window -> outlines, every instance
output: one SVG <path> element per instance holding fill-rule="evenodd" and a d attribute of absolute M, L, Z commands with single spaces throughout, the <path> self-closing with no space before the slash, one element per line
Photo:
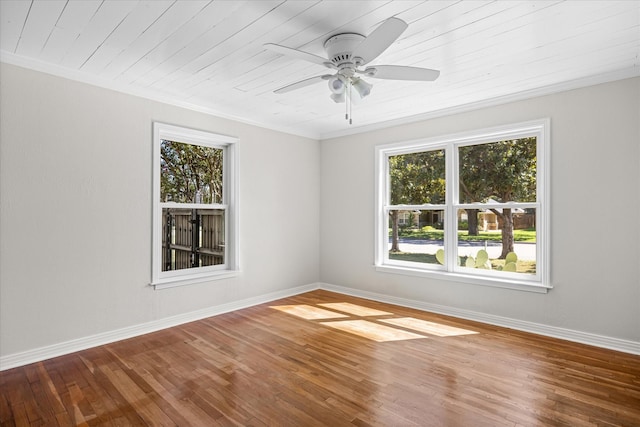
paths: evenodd
<path fill-rule="evenodd" d="M 153 258 L 152 284 L 156 289 L 233 276 L 238 267 L 237 222 L 238 217 L 236 176 L 237 172 L 235 147 L 237 142 L 236 138 L 158 123 L 154 123 L 153 220 Z"/>
<path fill-rule="evenodd" d="M 377 188 L 376 239 L 376 266 L 379 271 L 424 276 L 436 276 L 449 280 L 544 292 L 549 288 L 548 241 L 549 230 L 547 178 L 549 120 L 539 121 L 438 138 L 385 145 L 376 147 Z"/>

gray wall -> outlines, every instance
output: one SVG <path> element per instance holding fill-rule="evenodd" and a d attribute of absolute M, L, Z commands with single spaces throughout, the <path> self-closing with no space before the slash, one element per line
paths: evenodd
<path fill-rule="evenodd" d="M 640 338 L 640 224 L 640 79 L 625 80 L 368 133 L 319 142 L 235 122 L 4 64 L 0 65 L 0 357 L 117 330 L 320 281 L 344 287 L 639 342 Z M 555 287 L 547 295 L 376 272 L 373 265 L 374 149 L 376 144 L 441 135 L 535 119 L 551 117 L 552 281 Z M 240 137 L 240 277 L 159 291 L 150 289 L 152 121 L 158 121 Z"/>
<path fill-rule="evenodd" d="M 319 274 L 319 142 L 222 119 L 13 66 L 1 64 L 0 145 L 0 355 L 13 354 L 247 298 L 317 282 Z M 152 125 L 153 120 L 240 137 L 240 259 L 242 274 L 237 278 L 157 291 L 149 287 L 151 268 L 151 206 Z"/>
<path fill-rule="evenodd" d="M 636 78 L 581 89 L 357 135 L 323 141 L 321 147 L 321 280 L 330 284 L 438 305 L 640 342 L 640 216 L 640 79 Z M 378 144 L 429 137 L 537 119 L 551 118 L 551 280 L 555 287 L 547 294 L 542 294 L 376 272 L 374 268 L 374 147 Z"/>

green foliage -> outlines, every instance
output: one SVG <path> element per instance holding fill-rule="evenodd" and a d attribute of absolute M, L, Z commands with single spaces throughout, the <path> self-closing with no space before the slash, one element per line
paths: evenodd
<path fill-rule="evenodd" d="M 445 157 L 444 150 L 435 150 L 423 152 L 398 155 L 389 157 L 389 170 L 391 190 L 391 204 L 395 205 L 402 204 L 424 204 L 428 203 L 439 204 L 445 200 Z"/>
<path fill-rule="evenodd" d="M 215 148 L 170 141 L 161 141 L 161 201 L 173 201 L 183 203 L 193 203 L 196 199 L 196 194 L 200 195 L 201 203 L 222 203 L 223 177 L 223 150 Z"/>
<path fill-rule="evenodd" d="M 526 202 L 536 200 L 536 169 L 537 165 L 536 148 L 536 137 L 501 141 L 485 144 L 464 146 L 459 148 L 460 176 L 460 203 L 486 202 L 491 199 L 501 202 L 517 201 Z"/>

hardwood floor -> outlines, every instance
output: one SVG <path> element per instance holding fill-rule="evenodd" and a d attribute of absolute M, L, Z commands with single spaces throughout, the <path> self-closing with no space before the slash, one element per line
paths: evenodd
<path fill-rule="evenodd" d="M 570 426 L 640 426 L 640 357 L 323 291 L 316 291 L 195 322 L 155 333 L 0 372 L 0 425 L 5 426 L 41 425 L 62 426 L 87 425 L 268 426 Z"/>

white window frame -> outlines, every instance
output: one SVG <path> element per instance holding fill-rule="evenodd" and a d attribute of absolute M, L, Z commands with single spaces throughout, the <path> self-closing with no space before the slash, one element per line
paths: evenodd
<path fill-rule="evenodd" d="M 237 148 L 238 138 L 156 122 L 153 122 L 153 191 L 152 270 L 151 285 L 156 289 L 161 289 L 233 277 L 239 273 L 238 223 L 239 216 L 238 203 L 238 161 Z M 225 247 L 224 264 L 218 265 L 169 271 L 162 271 L 162 208 L 214 209 L 225 210 Z M 161 144 L 165 140 L 223 149 L 223 203 L 217 204 L 185 203 L 166 202 L 160 201 L 161 163 Z"/>
<path fill-rule="evenodd" d="M 375 267 L 377 271 L 423 277 L 433 277 L 444 280 L 544 293 L 551 289 L 549 262 L 550 258 L 549 169 L 550 120 L 548 118 L 527 122 L 514 124 L 445 136 L 380 145 L 375 147 L 376 188 L 375 245 Z M 536 208 L 536 274 L 497 272 L 461 267 L 457 265 L 457 210 L 472 206 L 477 209 L 478 204 L 468 205 L 459 203 L 458 192 L 458 147 L 462 146 L 494 142 L 536 136 L 537 148 L 537 201 L 529 203 L 507 202 L 496 207 L 529 208 Z M 445 203 L 441 205 L 401 205 L 391 206 L 390 201 L 388 160 L 390 156 L 431 150 L 444 149 L 446 165 L 446 183 Z M 410 262 L 389 259 L 388 246 L 388 225 L 389 211 L 394 209 L 399 210 L 443 210 L 445 222 L 445 265 Z"/>

